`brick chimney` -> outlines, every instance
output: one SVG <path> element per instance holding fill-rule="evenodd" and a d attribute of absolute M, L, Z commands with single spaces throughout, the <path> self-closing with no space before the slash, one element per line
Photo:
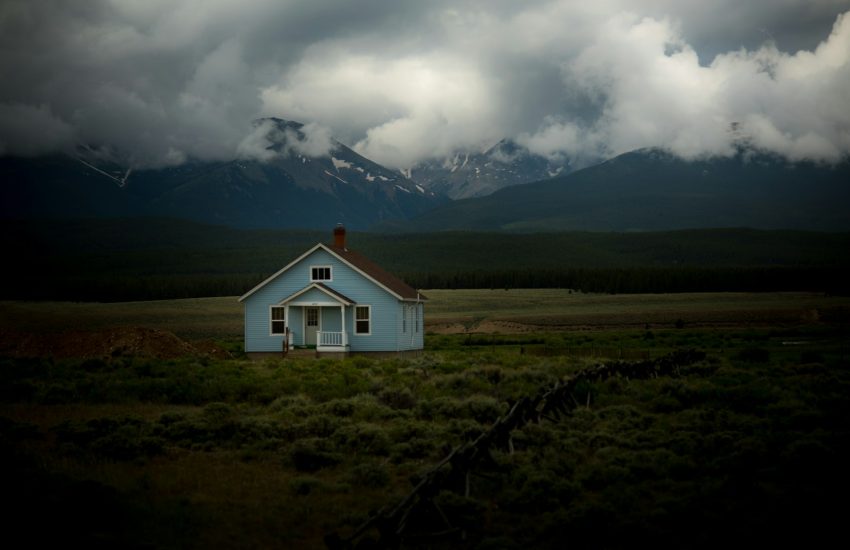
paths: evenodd
<path fill-rule="evenodd" d="M 345 250 L 347 248 L 345 246 L 346 232 L 345 228 L 342 223 L 338 223 L 333 231 L 334 241 L 334 246 L 341 249 Z"/>

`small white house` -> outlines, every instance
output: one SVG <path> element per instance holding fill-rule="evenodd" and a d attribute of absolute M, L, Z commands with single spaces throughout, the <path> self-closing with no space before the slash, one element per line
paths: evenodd
<path fill-rule="evenodd" d="M 276 354 L 299 348 L 315 349 L 318 354 L 329 354 L 407 352 L 422 349 L 424 341 L 424 296 L 362 255 L 347 248 L 345 227 L 338 225 L 334 230 L 334 241 L 331 246 L 320 242 L 238 299 L 244 304 L 245 326 L 245 350 L 249 355 Z"/>

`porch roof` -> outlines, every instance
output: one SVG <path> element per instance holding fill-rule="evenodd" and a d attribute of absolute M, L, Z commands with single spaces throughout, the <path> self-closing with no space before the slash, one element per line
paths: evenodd
<path fill-rule="evenodd" d="M 295 300 L 295 299 L 311 290 L 316 289 L 326 294 L 335 301 L 347 306 L 355 304 L 356 302 L 337 291 L 319 282 L 315 282 L 290 295 L 279 302 L 280 305 L 284 305 Z"/>

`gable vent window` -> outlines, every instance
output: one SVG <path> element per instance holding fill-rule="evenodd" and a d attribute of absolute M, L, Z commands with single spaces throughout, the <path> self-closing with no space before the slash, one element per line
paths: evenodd
<path fill-rule="evenodd" d="M 355 306 L 355 334 L 364 335 L 370 335 L 371 308 L 370 306 Z"/>
<path fill-rule="evenodd" d="M 311 266 L 311 282 L 332 281 L 332 271 L 330 266 Z"/>
<path fill-rule="evenodd" d="M 285 330 L 285 307 L 273 306 L 271 308 L 271 334 L 275 335 L 278 334 L 284 334 Z"/>

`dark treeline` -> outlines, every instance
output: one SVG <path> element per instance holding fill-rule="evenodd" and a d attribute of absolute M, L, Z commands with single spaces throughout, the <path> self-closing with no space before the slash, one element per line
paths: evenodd
<path fill-rule="evenodd" d="M 423 272 L 404 274 L 403 278 L 413 286 L 422 289 L 468 289 L 561 288 L 590 293 L 630 293 L 810 291 L 841 295 L 850 294 L 850 268 L 743 267 L 739 268 L 635 268 L 586 268 L 458 271 L 454 272 Z M 264 274 L 106 276 L 92 274 L 88 276 L 47 278 L 34 277 L 14 282 L 12 294 L 6 286 L 3 298 L 38 300 L 103 301 L 109 302 L 241 295 L 263 280 Z"/>
<path fill-rule="evenodd" d="M 850 293 L 850 268 L 782 267 L 725 267 L 715 268 L 693 267 L 629 267 L 625 268 L 575 268 L 553 269 L 479 270 L 435 273 L 410 273 L 404 279 L 417 288 L 451 289 L 498 288 L 562 288 L 594 293 L 658 293 L 681 292 L 757 291 L 811 291 L 841 294 Z"/>
<path fill-rule="evenodd" d="M 17 281 L 11 293 L 8 288 L 3 291 L 2 299 L 77 301 L 111 302 L 156 300 L 224 296 L 239 296 L 263 280 L 264 276 L 255 274 L 237 274 L 219 275 L 163 275 L 109 276 L 93 275 L 68 278 L 58 277 L 54 279 L 32 278 Z"/>
<path fill-rule="evenodd" d="M 576 232 L 528 234 L 458 232 L 419 234 L 350 233 L 348 244 L 420 289 L 509 288 L 562 288 L 601 293 L 651 293 L 717 291 L 813 291 L 843 294 L 850 292 L 850 259 L 845 252 L 850 246 L 850 233 L 820 233 L 796 231 L 757 231 L 742 228 L 641 233 L 598 233 Z M 241 295 L 315 244 L 330 241 L 330 232 L 302 231 L 248 231 L 167 219 L 113 219 L 0 223 L 0 244 L 9 259 L 0 273 L 0 299 L 119 301 Z"/>

